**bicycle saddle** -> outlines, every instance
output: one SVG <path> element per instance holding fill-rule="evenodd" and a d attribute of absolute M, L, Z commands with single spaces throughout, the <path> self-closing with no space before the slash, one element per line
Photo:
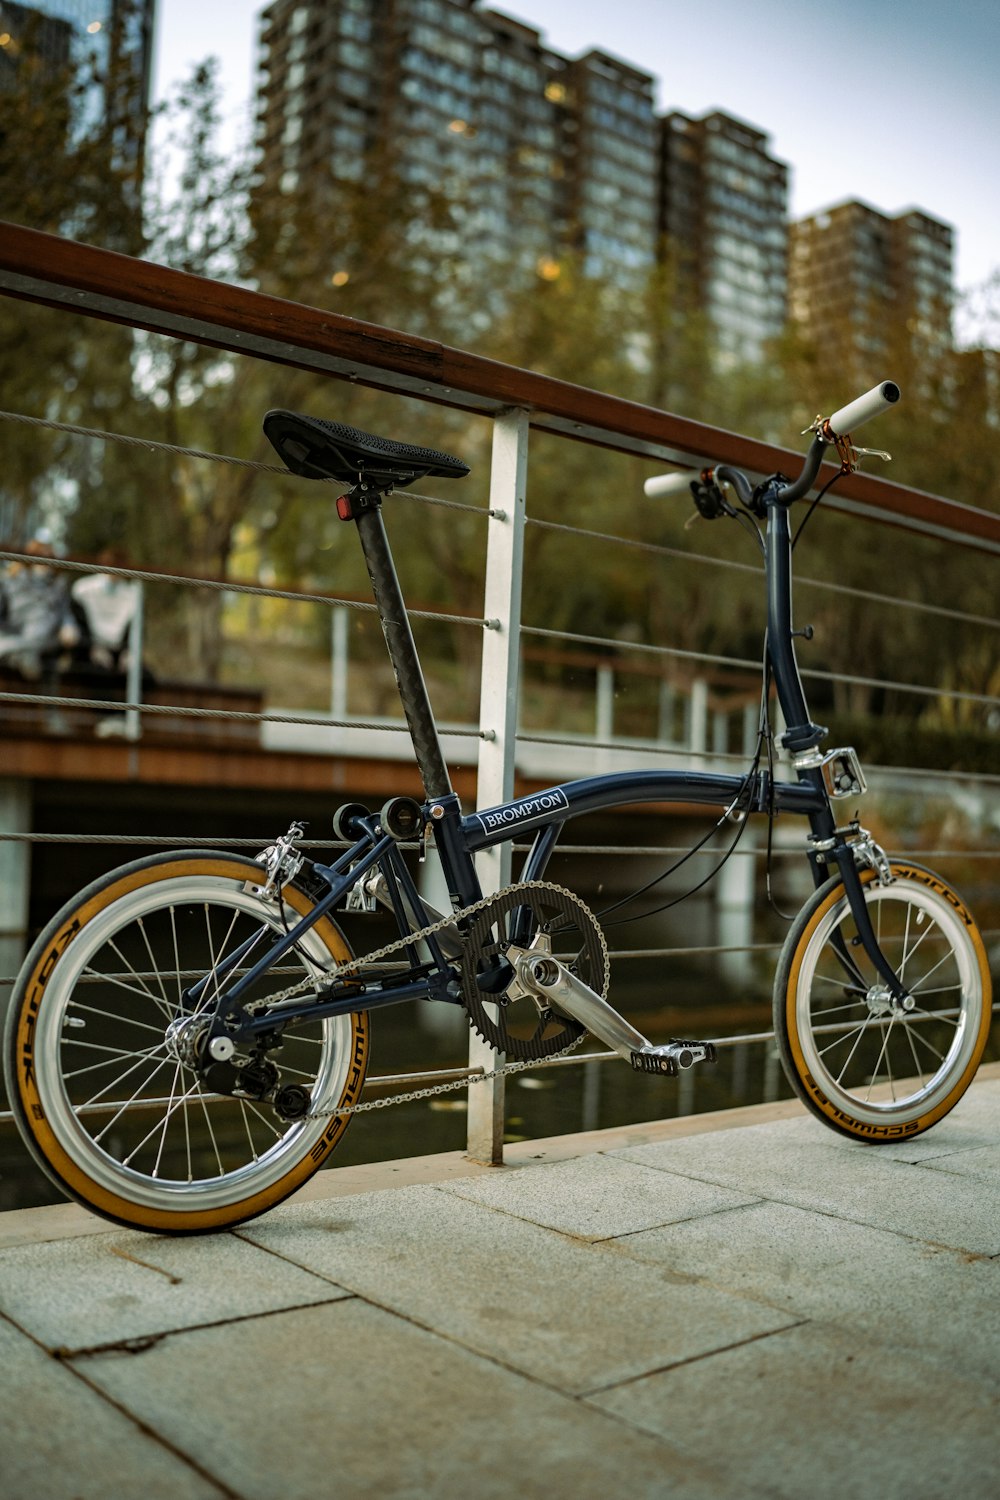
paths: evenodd
<path fill-rule="evenodd" d="M 393 441 L 334 422 L 284 410 L 271 410 L 263 420 L 264 433 L 290 471 L 306 478 L 329 478 L 352 484 L 363 478 L 403 488 L 421 477 L 460 478 L 470 473 L 469 467 L 460 460 L 442 452 Z"/>

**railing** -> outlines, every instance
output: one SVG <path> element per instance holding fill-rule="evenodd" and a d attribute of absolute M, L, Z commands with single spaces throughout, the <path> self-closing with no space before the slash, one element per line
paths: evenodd
<path fill-rule="evenodd" d="M 0 289 L 5 295 L 206 344 L 225 350 L 485 416 L 493 422 L 492 465 L 485 503 L 458 506 L 476 512 L 484 526 L 485 582 L 482 616 L 469 618 L 433 610 L 414 611 L 415 618 L 482 635 L 482 660 L 476 720 L 447 726 L 448 762 L 473 762 L 478 805 L 498 804 L 512 794 L 516 775 L 539 783 L 652 755 L 743 763 L 747 730 L 742 708 L 709 707 L 712 674 L 750 674 L 754 661 L 657 644 L 568 634 L 521 618 L 522 569 L 531 567 L 533 528 L 555 525 L 528 514 L 530 436 L 536 431 L 667 465 L 728 461 L 756 474 L 795 469 L 796 455 L 770 445 L 410 336 L 8 225 L 0 227 Z M 335 729 L 370 748 L 376 736 L 389 760 L 407 753 L 400 720 L 350 715 L 350 660 L 338 622 L 346 609 L 371 609 L 360 600 L 265 586 L 258 582 L 161 574 L 150 557 L 120 571 L 149 587 L 222 588 L 228 597 L 306 602 L 331 611 L 330 711 L 246 710 L 149 701 L 137 663 L 113 709 L 126 729 L 118 750 L 135 756 L 184 721 L 248 725 L 264 748 L 327 754 L 309 738 Z M 710 957 L 731 974 L 745 974 L 761 954 L 770 965 L 780 943 L 769 929 L 760 942 L 748 915 L 763 851 L 745 842 L 724 868 L 717 909 L 694 924 L 713 928 L 682 945 L 640 941 L 614 950 L 615 972 L 645 971 L 667 954 L 691 963 Z M 857 473 L 843 480 L 827 503 L 867 524 L 882 523 L 982 553 L 1000 553 L 1000 516 Z M 594 700 L 573 735 L 546 720 L 517 719 L 522 664 L 542 656 L 549 667 L 578 667 L 594 677 Z M 1000 805 L 1000 776 L 966 777 L 908 767 L 874 774 L 881 793 L 904 808 L 909 795 L 961 802 L 987 831 Z M 621 549 L 624 555 L 714 570 L 751 567 L 737 560 L 684 553 L 613 530 L 617 514 L 599 534 L 562 524 L 584 546 Z M 610 871 L 626 858 L 653 866 L 681 855 L 689 845 L 619 837 L 563 848 L 561 856 Z M 480 1159 L 499 1160 L 504 1132 L 503 1082 L 494 1080 L 469 1089 L 467 1144 Z M 8 808 L 0 849 L 14 886 L 27 882 L 26 850 L 49 842 L 70 843 L 71 835 L 34 830 L 27 811 Z M 659 685 L 655 725 L 623 733 L 615 718 L 615 683 L 645 676 Z M 996 869 L 995 840 L 983 836 L 974 847 L 922 847 L 919 820 L 911 820 L 909 853 L 985 871 Z M 567 1059 L 560 1066 L 584 1065 L 580 1124 L 597 1123 L 595 1065 L 615 1054 L 592 1052 Z M 943 601 L 907 604 L 933 622 L 941 613 L 971 631 L 997 630 L 997 621 Z M 877 681 L 877 687 L 1000 708 L 1000 701 L 934 683 Z M 0 708 L 8 717 L 32 704 L 59 709 L 64 694 L 0 692 Z M 759 1026 L 717 1039 L 745 1061 L 748 1048 L 768 1047 L 771 1032 Z M 436 1071 L 433 1076 L 474 1076 L 494 1066 L 494 1055 L 474 1039 L 467 1066 Z M 865 600 L 872 609 L 897 609 L 900 601 L 842 584 L 799 582 Z M 985 925 L 996 939 L 996 877 L 975 880 Z M 795 900 L 795 884 L 783 873 L 793 852 L 779 827 L 773 881 Z M 480 867 L 484 890 L 503 884 L 511 874 L 499 851 L 491 851 Z M 182 829 L 176 837 L 155 839 L 125 832 L 107 835 L 108 844 L 195 843 Z M 135 444 L 136 463 L 152 445 L 129 434 L 100 433 L 101 440 Z M 385 1088 L 426 1078 L 393 1070 L 378 1080 Z M 777 1088 L 777 1064 L 769 1048 L 763 1092 Z M 199 462 L 248 463 L 247 459 L 184 451 Z M 692 1108 L 693 1072 L 682 1079 L 680 1109 Z M 108 703 L 79 697 L 74 708 L 100 714 Z M 276 831 L 266 827 L 258 839 L 225 839 L 231 845 L 261 844 Z M 440 507 L 442 498 L 399 496 L 398 501 Z M 46 422 L 38 413 L 5 413 L 7 420 Z M 86 572 L 100 565 L 78 559 L 62 564 Z M 8 932 L 25 927 L 23 903 L 19 920 L 5 919 Z M 713 856 L 700 851 L 692 861 L 702 871 Z"/>

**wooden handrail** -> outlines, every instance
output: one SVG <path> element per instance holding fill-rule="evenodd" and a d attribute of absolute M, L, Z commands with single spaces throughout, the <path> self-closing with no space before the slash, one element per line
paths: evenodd
<path fill-rule="evenodd" d="M 729 463 L 759 475 L 780 471 L 797 473 L 800 454 L 627 400 L 493 360 L 420 337 L 8 223 L 0 222 L 0 293 L 177 337 L 486 415 L 514 406 L 527 410 L 533 427 L 623 452 L 679 464 Z M 868 475 L 843 477 L 829 505 L 989 552 L 1000 551 L 1000 515 Z M 820 480 L 834 471 L 827 465 Z"/>

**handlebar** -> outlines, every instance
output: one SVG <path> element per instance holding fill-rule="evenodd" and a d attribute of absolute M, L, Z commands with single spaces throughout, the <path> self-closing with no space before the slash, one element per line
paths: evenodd
<path fill-rule="evenodd" d="M 650 499 L 663 498 L 677 494 L 690 495 L 690 485 L 700 477 L 697 471 L 679 470 L 670 473 L 654 476 L 644 482 L 644 492 Z"/>
<path fill-rule="evenodd" d="M 834 413 L 828 420 L 826 426 L 834 436 L 843 437 L 853 432 L 862 424 L 898 402 L 901 394 L 898 386 L 890 381 L 884 381 Z"/>
<path fill-rule="evenodd" d="M 884 381 L 839 409 L 828 419 L 817 419 L 814 428 L 815 435 L 804 460 L 802 470 L 796 480 L 783 483 L 773 494 L 778 503 L 788 504 L 808 493 L 819 470 L 826 447 L 831 443 L 848 438 L 859 426 L 893 406 L 900 398 L 900 389 L 894 382 Z M 753 494 L 750 483 L 740 471 L 726 465 L 702 470 L 678 470 L 646 479 L 643 492 L 651 499 L 663 498 L 684 493 L 698 495 L 698 487 L 731 484 L 744 505 L 749 505 Z M 712 514 L 721 514 L 722 510 L 714 510 Z"/>

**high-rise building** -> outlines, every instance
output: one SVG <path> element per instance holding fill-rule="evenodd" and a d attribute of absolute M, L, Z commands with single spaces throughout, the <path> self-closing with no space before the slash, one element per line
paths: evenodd
<path fill-rule="evenodd" d="M 682 280 L 707 317 L 721 366 L 761 359 L 767 341 L 781 332 L 787 316 L 788 233 L 787 228 L 788 168 L 768 152 L 769 137 L 765 132 L 716 110 L 697 119 L 672 111 L 662 122 L 662 234 Z"/>
<path fill-rule="evenodd" d="M 716 109 L 697 119 L 677 111 L 657 118 L 653 76 L 599 50 L 572 59 L 547 46 L 539 30 L 470 0 L 275 0 L 262 15 L 258 127 L 261 192 L 278 196 L 302 191 L 313 205 L 339 184 L 369 185 L 373 203 L 387 181 L 402 184 L 413 211 L 399 224 L 409 253 L 474 280 L 491 259 L 504 267 L 507 286 L 519 276 L 557 277 L 565 254 L 574 253 L 588 273 L 621 282 L 667 255 L 687 293 L 679 305 L 701 309 L 721 368 L 759 360 L 787 324 L 792 288 L 798 322 L 827 341 L 836 328 L 867 362 L 885 340 L 885 308 L 891 306 L 914 335 L 933 345 L 951 340 L 952 238 L 949 227 L 916 210 L 891 219 L 861 204 L 845 204 L 796 225 L 792 265 L 788 221 L 789 167 L 771 154 L 768 133 Z M 437 194 L 438 213 L 420 212 Z"/>
<path fill-rule="evenodd" d="M 271 191 L 321 190 L 321 182 L 376 180 L 390 168 L 406 185 L 442 192 L 457 213 L 449 226 L 407 226 L 411 242 L 473 258 L 493 257 L 515 272 L 558 275 L 560 254 L 572 248 L 591 272 L 625 271 L 651 263 L 655 254 L 657 198 L 653 78 L 598 51 L 572 61 L 545 46 L 538 30 L 467 0 L 275 0 L 262 17 L 259 134 L 262 184 Z"/>
<path fill-rule="evenodd" d="M 92 59 L 98 72 L 116 91 L 110 98 L 104 88 L 93 88 L 85 95 L 76 128 L 85 129 L 103 117 L 119 121 L 124 113 L 133 119 L 132 139 L 142 138 L 149 97 L 155 0 L 36 0 L 30 5 L 0 0 L 0 88 L 11 88 L 26 47 L 32 48 L 53 75 L 70 66 L 82 70 Z"/>
<path fill-rule="evenodd" d="M 914 352 L 940 352 L 952 346 L 953 232 L 950 226 L 915 208 L 892 217 L 853 199 L 797 221 L 791 227 L 790 300 L 792 317 L 805 333 L 822 347 L 826 356 L 852 372 L 854 378 L 881 378 L 881 362 L 902 345 Z"/>
<path fill-rule="evenodd" d="M 39 90 L 50 134 L 54 128 L 68 148 L 86 138 L 101 137 L 102 167 L 92 162 L 83 178 L 92 188 L 113 178 L 119 195 L 114 211 L 105 216 L 99 231 L 109 246 L 137 254 L 143 241 L 141 200 L 149 100 L 155 0 L 34 0 L 32 6 L 0 0 L 0 95 L 14 96 L 19 89 Z M 89 237 L 94 231 L 93 221 L 69 211 L 58 222 L 44 225 L 69 235 Z M 14 218 L 22 206 L 16 202 L 7 209 Z M 0 150 L 5 131 L 0 123 Z"/>
<path fill-rule="evenodd" d="M 653 77 L 602 52 L 592 51 L 569 63 L 565 70 L 567 96 L 564 123 L 564 169 L 567 182 L 569 243 L 580 253 L 587 274 L 624 276 L 651 265 L 656 255 L 658 203 L 658 140 Z"/>

